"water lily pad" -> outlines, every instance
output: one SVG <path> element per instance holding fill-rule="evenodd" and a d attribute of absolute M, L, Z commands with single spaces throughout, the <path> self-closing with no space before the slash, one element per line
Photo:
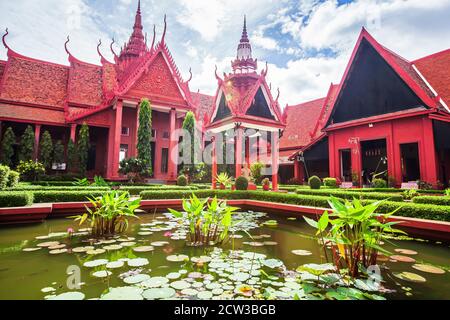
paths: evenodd
<path fill-rule="evenodd" d="M 89 255 L 97 255 L 102 254 L 106 252 L 106 250 L 102 249 L 92 249 L 94 250 L 89 250 L 85 252 Z"/>
<path fill-rule="evenodd" d="M 434 266 L 422 264 L 414 264 L 412 267 L 417 270 L 428 273 L 437 274 L 445 274 L 445 270 L 442 269 Z"/>
<path fill-rule="evenodd" d="M 72 300 L 70 301 L 79 300 L 83 300 L 85 296 L 83 293 L 79 292 L 66 292 L 52 297 L 47 300 Z"/>
<path fill-rule="evenodd" d="M 48 247 L 49 250 L 56 250 L 65 248 L 67 246 L 64 244 L 60 244 L 56 245 Z"/>
<path fill-rule="evenodd" d="M 395 249 L 395 252 L 397 252 L 401 254 L 408 255 L 415 255 L 419 254 L 417 252 L 413 250 L 405 249 L 397 248 L 399 249 Z"/>
<path fill-rule="evenodd" d="M 153 277 L 143 282 L 141 282 L 141 285 L 147 288 L 155 288 L 159 287 L 168 283 L 169 281 L 167 278 L 163 277 Z"/>
<path fill-rule="evenodd" d="M 264 246 L 264 242 L 258 242 L 254 241 L 252 242 L 246 242 L 242 243 L 244 244 L 255 247 L 260 247 Z"/>
<path fill-rule="evenodd" d="M 123 248 L 122 245 L 121 245 L 116 244 L 112 245 L 105 246 L 102 248 L 108 251 L 114 251 L 119 250 Z"/>
<path fill-rule="evenodd" d="M 154 247 L 152 246 L 142 246 L 134 248 L 133 247 L 133 251 L 136 252 L 149 252 L 154 250 Z"/>
<path fill-rule="evenodd" d="M 180 254 L 182 255 L 173 255 L 167 256 L 166 260 L 173 262 L 180 262 L 189 261 L 189 256 Z"/>
<path fill-rule="evenodd" d="M 213 295 L 220 295 L 225 291 L 221 288 L 216 288 L 212 290 Z"/>
<path fill-rule="evenodd" d="M 306 250 L 294 250 L 290 251 L 295 255 L 302 256 L 308 256 L 313 254 L 310 251 Z"/>
<path fill-rule="evenodd" d="M 124 282 L 128 284 L 133 284 L 140 283 L 147 280 L 151 278 L 149 275 L 145 274 L 138 274 L 136 275 L 130 276 L 123 279 Z"/>
<path fill-rule="evenodd" d="M 275 220 L 269 220 L 264 222 L 263 221 L 263 225 L 273 227 L 278 225 L 278 222 Z"/>
<path fill-rule="evenodd" d="M 37 251 L 42 249 L 42 247 L 39 247 L 35 248 L 25 248 L 21 251 L 28 252 L 32 252 Z"/>
<path fill-rule="evenodd" d="M 278 242 L 272 241 L 264 241 L 264 245 L 269 246 L 274 246 L 278 245 Z"/>
<path fill-rule="evenodd" d="M 133 287 L 127 286 L 128 287 L 123 287 L 111 288 L 109 292 L 103 295 L 100 299 L 103 300 L 130 300 L 132 301 L 143 300 L 142 294 L 143 290 L 143 289 L 137 287 Z"/>
<path fill-rule="evenodd" d="M 65 249 L 58 249 L 49 251 L 49 254 L 54 255 L 60 254 L 68 252 L 68 250 L 64 248 Z"/>
<path fill-rule="evenodd" d="M 155 242 L 152 242 L 151 245 L 155 247 L 161 247 L 169 244 L 169 242 L 165 241 L 159 241 Z"/>
<path fill-rule="evenodd" d="M 84 247 L 76 247 L 72 249 L 72 252 L 77 253 L 82 253 L 86 252 L 90 250 L 92 250 L 95 248 L 92 246 L 86 246 Z"/>
<path fill-rule="evenodd" d="M 86 262 L 83 265 L 84 267 L 93 268 L 104 265 L 106 265 L 109 261 L 105 259 L 97 259 L 99 260 L 94 260 Z"/>
<path fill-rule="evenodd" d="M 149 260 L 145 258 L 138 258 L 134 259 L 131 259 L 127 261 L 127 262 L 130 267 L 137 267 L 144 266 L 149 264 Z"/>
<path fill-rule="evenodd" d="M 400 262 L 413 263 L 417 261 L 414 258 L 406 256 L 400 255 L 393 255 L 389 257 L 392 259 Z"/>
<path fill-rule="evenodd" d="M 59 245 L 59 242 L 57 241 L 54 241 L 50 242 L 45 242 L 37 244 L 37 247 L 49 247 Z"/>
<path fill-rule="evenodd" d="M 209 291 L 202 291 L 197 294 L 197 298 L 201 300 L 209 300 L 213 297 L 213 293 Z"/>
<path fill-rule="evenodd" d="M 166 277 L 167 278 L 171 280 L 173 280 L 177 279 L 181 277 L 181 274 L 177 272 L 174 272 L 167 274 Z"/>
<path fill-rule="evenodd" d="M 239 282 L 244 282 L 250 278 L 250 275 L 248 273 L 238 272 L 237 273 L 231 274 L 230 277 L 231 280 Z"/>
<path fill-rule="evenodd" d="M 52 287 L 44 287 L 46 288 L 42 288 L 41 291 L 41 292 L 45 293 L 54 292 L 56 291 L 56 289 Z"/>
<path fill-rule="evenodd" d="M 266 259 L 268 260 L 263 260 L 262 263 L 265 266 L 273 269 L 274 268 L 278 268 L 283 266 L 283 262 L 277 259 Z"/>
<path fill-rule="evenodd" d="M 93 273 L 92 276 L 99 278 L 104 278 L 109 276 L 112 275 L 112 272 L 103 270 L 102 271 L 98 271 Z"/>
<path fill-rule="evenodd" d="M 186 289 L 192 286 L 191 285 L 189 282 L 183 280 L 179 280 L 171 283 L 170 286 L 177 290 L 181 290 Z"/>
<path fill-rule="evenodd" d="M 138 235 L 142 236 L 146 236 L 154 234 L 152 233 L 154 232 L 147 231 L 145 232 L 139 232 Z"/>
<path fill-rule="evenodd" d="M 197 263 L 209 263 L 212 259 L 211 257 L 207 256 L 201 256 L 199 257 L 192 257 L 191 260 L 192 262 Z"/>
<path fill-rule="evenodd" d="M 400 279 L 407 281 L 418 283 L 422 283 L 426 282 L 426 279 L 423 277 L 417 274 L 408 272 L 403 272 L 399 273 L 395 273 L 394 275 Z"/>
<path fill-rule="evenodd" d="M 121 245 L 124 247 L 131 247 L 137 244 L 135 243 L 137 242 L 131 241 L 127 242 L 121 242 Z"/>
<path fill-rule="evenodd" d="M 195 279 L 203 278 L 203 274 L 199 272 L 192 272 L 188 274 L 188 278 Z"/>
<path fill-rule="evenodd" d="M 152 288 L 147 290 L 142 293 L 143 297 L 148 300 L 165 299 L 169 299 L 175 296 L 177 292 L 173 289 L 168 287 L 166 288 Z"/>
<path fill-rule="evenodd" d="M 186 288 L 186 289 L 181 290 L 181 294 L 183 295 L 190 296 L 196 296 L 198 293 L 198 291 L 194 289 L 190 288 Z"/>
<path fill-rule="evenodd" d="M 111 269 L 115 269 L 120 268 L 124 266 L 124 262 L 122 261 L 114 261 L 112 262 L 108 262 L 110 263 L 106 264 L 106 268 Z"/>

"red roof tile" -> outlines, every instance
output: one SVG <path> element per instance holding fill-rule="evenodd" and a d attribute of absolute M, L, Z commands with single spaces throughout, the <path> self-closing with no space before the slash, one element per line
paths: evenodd
<path fill-rule="evenodd" d="M 30 59 L 26 59 L 18 57 L 10 57 L 8 69 L 5 75 L 3 85 L 1 89 L 0 98 L 11 101 L 45 105 L 64 108 L 66 96 L 66 89 L 68 78 L 69 68 L 64 66 L 42 62 Z"/>
<path fill-rule="evenodd" d="M 0 84 L 1 82 L 2 76 L 3 76 L 6 64 L 6 61 L 4 61 L 0 60 Z"/>
<path fill-rule="evenodd" d="M 69 75 L 68 94 L 68 102 L 77 104 L 95 106 L 99 105 L 103 102 L 102 81 L 102 67 L 83 63 L 72 62 Z"/>
<path fill-rule="evenodd" d="M 63 110 L 53 110 L 35 107 L 29 107 L 16 105 L 0 104 L 0 113 L 3 118 L 23 120 L 34 122 L 52 123 L 65 124 L 65 116 Z"/>
<path fill-rule="evenodd" d="M 280 148 L 282 149 L 300 147 L 307 145 L 311 140 L 311 135 L 321 114 L 326 98 L 319 99 L 293 106 L 287 106 L 285 112 L 287 116 L 287 125 L 282 138 L 280 141 Z"/>
<path fill-rule="evenodd" d="M 214 102 L 214 96 L 212 96 L 204 94 L 191 92 L 191 96 L 195 107 L 196 109 L 196 114 L 198 121 L 203 121 L 206 114 L 207 115 L 212 110 Z"/>
<path fill-rule="evenodd" d="M 416 66 L 420 72 L 426 79 L 432 87 L 444 101 L 450 107 L 450 49 L 444 51 L 436 53 L 432 55 L 419 59 L 413 62 Z"/>

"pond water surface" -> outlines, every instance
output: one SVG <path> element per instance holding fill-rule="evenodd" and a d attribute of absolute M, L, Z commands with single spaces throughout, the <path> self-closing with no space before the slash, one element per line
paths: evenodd
<path fill-rule="evenodd" d="M 257 295 L 235 295 L 248 289 L 236 290 L 244 285 L 261 290 L 270 286 L 271 298 L 288 299 L 308 297 L 292 276 L 297 267 L 306 264 L 316 264 L 325 263 L 317 240 L 313 239 L 313 230 L 301 219 L 294 220 L 283 216 L 265 215 L 260 217 L 256 216 L 253 223 L 260 226 L 236 233 L 236 237 L 223 246 L 223 251 L 206 248 L 196 248 L 185 246 L 184 234 L 176 231 L 175 223 L 162 214 L 141 214 L 138 219 L 132 219 L 126 234 L 111 241 L 88 243 L 89 236 L 84 235 L 69 237 L 57 233 L 65 232 L 71 227 L 78 231 L 77 224 L 68 219 L 49 220 L 39 225 L 0 228 L 0 299 L 37 299 L 52 298 L 66 292 L 82 292 L 85 299 L 98 298 L 109 292 L 109 288 L 128 287 L 130 297 L 140 297 L 144 291 L 151 289 L 145 297 L 184 298 L 188 299 L 209 298 L 223 299 L 241 297 L 257 297 Z M 412 258 L 415 262 L 386 261 L 382 262 L 389 270 L 383 269 L 382 274 L 385 287 L 393 292 L 377 293 L 388 299 L 450 299 L 450 275 L 449 271 L 450 251 L 448 245 L 428 241 L 408 240 L 395 240 L 383 246 L 392 253 L 396 249 L 408 249 L 414 252 L 402 255 Z M 267 278 L 260 275 L 259 268 L 265 269 L 266 260 L 272 260 L 269 264 L 282 262 L 285 276 L 278 278 Z M 81 271 L 80 278 L 72 277 L 71 284 L 81 282 L 80 289 L 67 288 L 68 269 Z M 413 282 L 395 277 L 397 272 L 410 272 L 422 277 L 422 282 Z M 437 267 L 445 273 L 437 274 L 414 269 L 413 264 L 425 264 Z M 72 249 L 88 246 L 107 251 L 94 255 L 84 252 L 72 253 Z M 53 249 L 42 247 L 38 251 L 24 252 L 27 248 L 36 248 L 44 242 L 58 242 Z M 241 258 L 236 265 L 226 258 L 233 248 Z M 278 226 L 260 225 L 266 220 L 278 220 Z M 183 257 L 173 257 L 180 254 L 188 256 L 197 262 L 183 261 Z M 293 250 L 304 250 L 303 255 L 294 255 Z M 58 254 L 49 254 L 53 250 L 63 250 Z M 105 266 L 103 259 L 115 263 Z M 92 261 L 100 266 L 94 267 L 88 265 Z M 160 292 L 156 288 L 166 288 Z"/>

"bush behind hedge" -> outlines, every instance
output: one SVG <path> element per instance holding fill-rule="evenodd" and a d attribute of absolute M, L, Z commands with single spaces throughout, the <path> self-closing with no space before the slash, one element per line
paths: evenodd
<path fill-rule="evenodd" d="M 403 194 L 380 193 L 374 192 L 368 193 L 364 193 L 350 192 L 343 190 L 330 189 L 312 190 L 299 189 L 296 194 L 308 195 L 329 196 L 333 196 L 344 199 L 351 200 L 355 198 L 363 200 L 365 199 L 378 200 L 387 200 L 397 202 L 403 202 Z"/>
<path fill-rule="evenodd" d="M 417 196 L 412 199 L 413 203 L 428 204 L 443 206 L 450 206 L 450 197 L 446 196 Z"/>
<path fill-rule="evenodd" d="M 8 207 L 16 207 L 29 206 L 33 204 L 33 193 L 31 192 L 0 192 L 0 208 L 3 207 L 3 208 Z"/>
<path fill-rule="evenodd" d="M 33 191 L 34 199 L 34 203 L 47 203 L 70 202 L 85 202 L 89 201 L 88 198 L 93 198 L 101 196 L 106 193 L 103 191 Z"/>

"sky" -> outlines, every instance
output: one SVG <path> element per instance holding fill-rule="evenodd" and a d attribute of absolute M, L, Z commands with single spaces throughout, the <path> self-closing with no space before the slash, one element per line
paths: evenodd
<path fill-rule="evenodd" d="M 281 90 L 280 103 L 293 105 L 325 96 L 330 84 L 340 82 L 354 46 L 363 25 L 382 44 L 407 59 L 412 60 L 450 48 L 450 0 L 222 0 L 141 0 L 144 31 L 148 32 L 151 40 L 153 24 L 157 29 L 157 39 L 160 39 L 163 29 L 163 16 L 167 14 L 168 29 L 166 41 L 184 78 L 188 78 L 191 67 L 194 76 L 190 84 L 191 91 L 214 95 L 217 87 L 214 71 L 217 64 L 220 74 L 231 71 L 231 62 L 235 56 L 243 25 L 243 17 L 247 14 L 248 30 L 253 50 L 253 57 L 258 59 L 260 70 L 268 61 L 269 68 L 268 79 L 275 97 L 277 87 Z M 9 28 L 8 45 L 18 53 L 42 60 L 68 65 L 68 58 L 63 45 L 69 34 L 71 39 L 69 46 L 71 53 L 80 60 L 96 64 L 101 64 L 96 49 L 99 38 L 103 42 L 102 53 L 112 61 L 109 45 L 113 36 L 117 42 L 115 50 L 120 52 L 120 46 L 127 41 L 131 33 L 138 0 L 0 0 L 0 29 Z M 6 48 L 0 47 L 0 59 L 6 59 Z"/>

